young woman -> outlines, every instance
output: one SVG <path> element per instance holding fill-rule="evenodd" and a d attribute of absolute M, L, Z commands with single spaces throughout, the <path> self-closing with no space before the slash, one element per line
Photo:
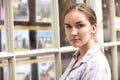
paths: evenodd
<path fill-rule="evenodd" d="M 66 36 L 72 46 L 80 48 L 79 49 L 79 50 L 73 54 L 72 60 L 71 61 L 69 65 L 66 70 L 60 78 L 59 80 L 111 80 L 111 73 L 109 64 L 99 44 L 95 38 L 95 34 L 97 30 L 97 22 L 96 15 L 92 8 L 88 5 L 84 3 L 81 3 L 70 6 L 66 11 L 64 17 L 64 25 Z"/>

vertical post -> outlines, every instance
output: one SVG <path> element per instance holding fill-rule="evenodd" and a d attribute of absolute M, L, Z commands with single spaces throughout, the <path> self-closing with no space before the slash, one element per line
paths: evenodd
<path fill-rule="evenodd" d="M 110 28 L 111 26 L 111 31 L 112 35 L 111 38 L 112 42 L 116 42 L 116 34 L 115 21 L 115 1 L 114 0 L 110 0 L 109 2 L 110 6 L 109 8 L 110 14 L 110 26 L 111 24 Z M 118 80 L 118 60 L 117 49 L 117 45 L 116 45 L 112 47 L 112 80 Z"/>
<path fill-rule="evenodd" d="M 13 21 L 13 13 L 12 0 L 4 0 L 5 2 L 4 1 L 5 5 L 5 26 L 6 30 L 5 28 L 6 32 L 6 39 L 7 45 L 6 43 L 7 51 L 8 52 L 13 52 L 14 51 L 14 47 L 13 43 L 14 45 L 13 40 L 13 28 L 14 30 Z"/>
<path fill-rule="evenodd" d="M 5 8 L 5 25 L 6 35 L 6 39 L 7 45 L 6 43 L 7 48 L 7 52 L 12 53 L 14 53 L 14 49 L 13 36 L 13 28 L 14 30 L 13 23 L 13 11 L 12 0 L 4 0 Z M 15 77 L 15 57 L 14 56 L 8 60 L 9 62 L 8 61 L 8 66 L 9 80 L 16 80 Z"/>
<path fill-rule="evenodd" d="M 30 11 L 29 9 L 29 12 L 30 16 L 29 14 L 29 23 L 27 24 L 32 25 L 36 24 L 35 23 L 35 15 L 36 17 L 35 12 L 36 10 L 35 9 L 36 5 L 35 7 L 36 2 L 35 4 L 36 0 L 30 0 L 28 2 Z M 35 49 L 36 49 L 37 44 L 36 39 L 36 31 L 35 30 L 30 30 L 29 33 L 30 38 L 29 36 L 30 42 L 30 50 Z M 38 63 L 35 63 L 31 64 L 31 74 L 30 72 L 31 76 L 31 80 L 39 80 L 39 75 L 38 71 L 39 73 L 38 68 Z M 31 59 L 37 59 L 37 57 L 35 56 L 31 57 L 29 58 Z"/>
<path fill-rule="evenodd" d="M 54 47 L 60 49 L 60 36 L 59 23 L 59 13 L 58 0 L 52 0 L 52 26 L 53 36 L 54 42 L 53 40 L 54 44 L 53 42 Z M 55 53 L 55 67 L 56 79 L 54 80 L 59 80 L 59 78 L 62 73 L 61 60 L 61 53 L 59 52 L 57 53 Z"/>

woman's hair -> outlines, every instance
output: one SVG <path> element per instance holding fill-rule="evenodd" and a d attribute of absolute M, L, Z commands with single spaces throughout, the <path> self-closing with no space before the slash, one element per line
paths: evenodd
<path fill-rule="evenodd" d="M 68 7 L 65 12 L 64 15 L 65 18 L 65 15 L 72 11 L 73 10 L 77 10 L 85 14 L 85 15 L 91 24 L 91 25 L 98 22 L 97 21 L 97 20 L 95 12 L 91 7 L 91 6 L 88 5 L 84 3 L 78 3 L 80 4 L 75 4 Z"/>

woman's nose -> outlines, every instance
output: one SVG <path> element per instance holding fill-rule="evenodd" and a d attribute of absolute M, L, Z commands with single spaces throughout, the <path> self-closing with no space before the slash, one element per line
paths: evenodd
<path fill-rule="evenodd" d="M 73 28 L 72 31 L 72 35 L 77 35 L 77 33 L 78 33 L 76 28 Z"/>

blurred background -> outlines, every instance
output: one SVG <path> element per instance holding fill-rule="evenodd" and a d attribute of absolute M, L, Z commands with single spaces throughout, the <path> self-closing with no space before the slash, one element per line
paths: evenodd
<path fill-rule="evenodd" d="M 104 50 L 105 53 L 109 61 L 112 73 L 112 80 L 120 80 L 120 58 L 119 60 L 120 54 L 120 0 L 0 0 L 0 80 L 57 80 L 60 76 L 65 70 L 69 63 L 73 54 L 77 49 L 69 45 L 64 32 L 63 21 L 64 21 L 63 16 L 65 9 L 71 5 L 71 4 L 80 3 L 85 3 L 91 5 L 95 11 L 97 15 L 98 25 L 97 39 L 103 44 Z"/>

